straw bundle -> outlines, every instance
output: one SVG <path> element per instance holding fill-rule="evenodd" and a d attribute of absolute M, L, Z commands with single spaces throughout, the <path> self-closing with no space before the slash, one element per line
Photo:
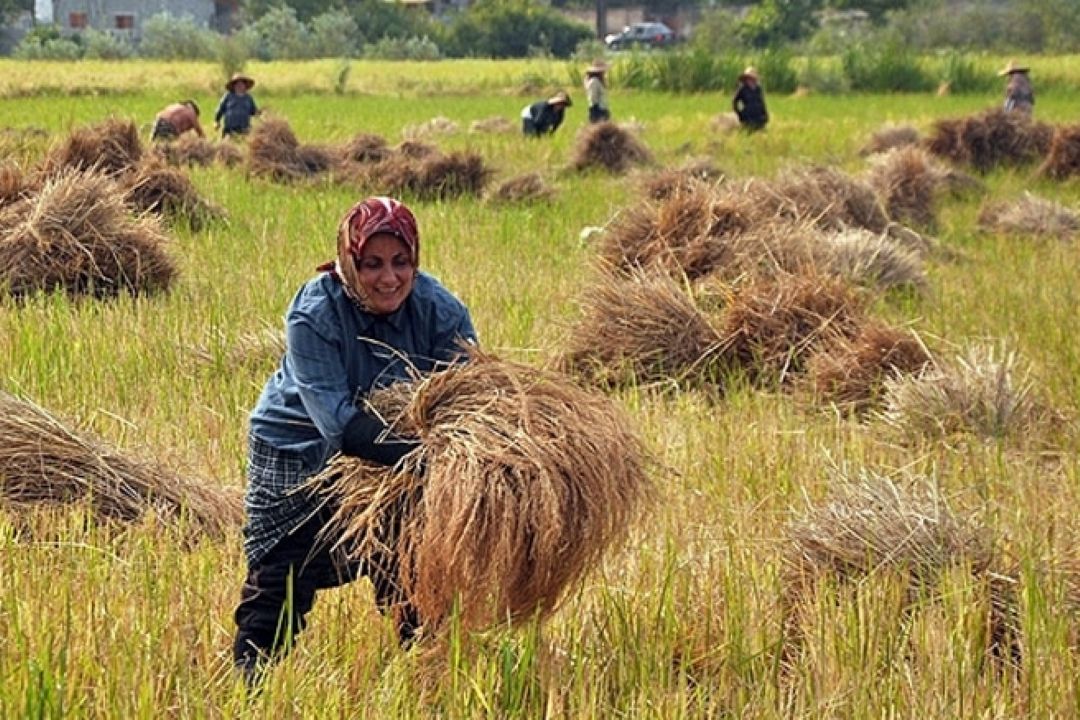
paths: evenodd
<path fill-rule="evenodd" d="M 556 189 L 545 182 L 542 175 L 536 171 L 515 176 L 507 179 L 498 184 L 487 196 L 488 201 L 494 203 L 513 203 L 543 201 L 551 200 L 557 193 Z"/>
<path fill-rule="evenodd" d="M 725 174 L 708 159 L 702 159 L 677 168 L 668 168 L 645 175 L 640 182 L 642 194 L 653 200 L 664 200 L 682 192 L 693 191 L 700 183 L 712 188 L 722 180 Z"/>
<path fill-rule="evenodd" d="M 402 132 L 404 137 L 411 139 L 419 138 L 434 135 L 444 135 L 457 133 L 459 129 L 459 125 L 455 122 L 443 116 L 437 116 L 422 123 L 413 125 L 408 125 L 404 127 Z"/>
<path fill-rule="evenodd" d="M 620 174 L 626 172 L 631 166 L 652 163 L 652 156 L 648 148 L 629 131 L 610 121 L 589 125 L 579 133 L 571 165 L 576 170 L 581 171 L 593 168 L 603 169 L 611 173 Z"/>
<path fill-rule="evenodd" d="M 568 588 L 583 577 L 625 533 L 651 492 L 643 449 L 622 412 L 608 398 L 578 388 L 564 377 L 474 352 L 470 362 L 427 377 L 412 385 L 400 384 L 371 396 L 371 404 L 403 436 L 419 437 L 421 445 L 406 461 L 409 469 L 421 464 L 426 468 L 421 477 L 339 458 L 322 477 L 333 478 L 331 490 L 339 507 L 335 522 L 343 533 L 342 543 L 362 558 L 383 550 L 378 536 L 400 514 L 401 527 L 393 547 L 400 561 L 400 579 L 405 598 L 417 609 L 426 629 L 440 629 L 457 603 L 462 627 L 469 629 L 524 620 L 553 611 Z"/>
<path fill-rule="evenodd" d="M 941 173 L 935 171 L 932 158 L 923 150 L 913 145 L 902 149 L 891 151 L 876 158 L 868 175 L 868 181 L 878 194 L 889 218 L 898 222 L 917 225 L 924 228 L 936 227 L 936 190 Z"/>
<path fill-rule="evenodd" d="M 884 232 L 889 220 L 872 187 L 864 181 L 852 177 L 837 168 L 820 166 L 805 168 L 787 168 L 773 183 L 757 180 L 750 181 L 743 189 L 761 216 L 776 215 L 798 221 L 811 220 L 823 229 L 836 230 L 854 226 L 877 232 Z"/>
<path fill-rule="evenodd" d="M 931 362 L 931 357 L 921 340 L 913 333 L 878 322 L 866 322 L 853 338 L 837 337 L 821 347 L 809 358 L 807 370 L 809 390 L 816 399 L 837 405 L 843 409 L 858 413 L 868 410 L 880 400 L 885 380 L 891 377 L 921 373 Z"/>
<path fill-rule="evenodd" d="M 916 128 L 906 125 L 889 125 L 881 128 L 873 133 L 871 137 L 859 151 L 859 155 L 866 156 L 915 145 L 919 142 L 919 133 Z"/>
<path fill-rule="evenodd" d="M 441 151 L 434 145 L 417 140 L 405 140 L 393 149 L 395 153 L 406 158 L 417 159 L 422 159 L 427 157 L 441 154 Z"/>
<path fill-rule="evenodd" d="M 814 251 L 817 269 L 863 286 L 887 289 L 900 287 L 921 288 L 927 283 L 921 254 L 905 247 L 888 236 L 861 229 L 850 229 L 841 232 L 821 235 Z"/>
<path fill-rule="evenodd" d="M 716 132 L 723 134 L 728 134 L 739 130 L 741 125 L 736 114 L 732 112 L 725 112 L 714 116 L 710 121 L 710 127 Z"/>
<path fill-rule="evenodd" d="M 149 514 L 172 521 L 183 517 L 201 532 L 216 538 L 224 538 L 236 532 L 243 521 L 242 494 L 193 481 L 152 463 L 127 456 L 99 439 L 73 431 L 41 407 L 0 392 L 0 500 L 4 506 L 18 509 L 41 505 L 56 505 L 84 502 L 102 519 L 136 521 Z"/>
<path fill-rule="evenodd" d="M 168 289 L 176 273 L 175 265 L 165 251 L 167 240 L 155 218 L 145 216 L 137 219 L 132 217 L 120 191 L 113 181 L 98 173 L 69 170 L 49 179 L 38 193 L 7 206 L 0 213 L 0 226 L 9 229 L 0 240 L 0 286 L 15 295 L 62 289 L 73 295 L 113 296 L 120 292 L 147 293 Z"/>
<path fill-rule="evenodd" d="M 389 157 L 393 151 L 388 147 L 386 139 L 376 134 L 361 133 L 356 135 L 341 148 L 341 155 L 344 161 L 363 164 L 379 162 Z"/>
<path fill-rule="evenodd" d="M 68 137 L 49 151 L 39 167 L 39 173 L 46 178 L 68 169 L 87 170 L 94 168 L 107 175 L 117 175 L 127 171 L 137 164 L 142 156 L 142 147 L 136 126 L 132 121 L 111 118 L 101 123 L 73 130 Z"/>
<path fill-rule="evenodd" d="M 735 291 L 723 313 L 720 323 L 721 339 L 720 352 L 729 365 L 744 372 L 754 382 L 785 382 L 804 370 L 807 360 L 818 346 L 840 337 L 854 337 L 863 323 L 863 303 L 850 286 L 838 280 L 817 276 L 781 276 L 753 281 Z"/>
<path fill-rule="evenodd" d="M 217 156 L 215 144 L 206 138 L 190 134 L 185 134 L 173 141 L 155 144 L 152 153 L 171 165 L 182 165 L 207 167 L 213 164 Z"/>
<path fill-rule="evenodd" d="M 223 210 L 202 197 L 186 174 L 177 168 L 171 167 L 160 160 L 142 161 L 136 168 L 121 179 L 120 186 L 124 190 L 126 202 L 138 211 L 157 214 L 171 220 L 185 221 L 193 230 L 198 230 L 211 221 L 223 218 L 225 214 Z"/>
<path fill-rule="evenodd" d="M 999 166 L 1016 166 L 1025 164 L 1047 155 L 1053 136 L 1053 128 L 1047 124 L 1034 121 L 1022 114 L 997 109 L 964 118 L 939 120 L 934 124 L 931 135 L 926 142 L 927 149 L 933 154 L 960 164 L 968 165 L 980 172 L 987 172 Z"/>
<path fill-rule="evenodd" d="M 984 439 L 1026 436 L 1052 414 L 1036 400 L 1030 373 L 1014 352 L 975 347 L 963 356 L 929 367 L 919 375 L 888 378 L 884 386 L 882 419 L 904 439 L 943 438 L 969 434 Z"/>
<path fill-rule="evenodd" d="M 720 336 L 709 317 L 700 309 L 684 284 L 664 274 L 633 271 L 626 276 L 590 283 L 578 301 L 582 312 L 580 320 L 569 331 L 565 351 L 559 362 L 564 369 L 577 373 L 595 383 L 608 386 L 641 383 L 673 383 L 696 386 L 714 380 Z"/>
<path fill-rule="evenodd" d="M 496 134 L 509 133 L 516 130 L 516 126 L 509 120 L 502 116 L 494 116 L 473 121 L 470 126 L 469 132 L 474 134 L 481 133 L 489 133 Z"/>
<path fill-rule="evenodd" d="M 0 163 L 0 208 L 21 198 L 27 190 L 26 181 L 19 166 L 10 162 Z"/>
<path fill-rule="evenodd" d="M 229 167 L 234 167 L 243 163 L 245 158 L 242 150 L 235 143 L 228 141 L 221 141 L 215 145 L 215 160 L 222 165 Z"/>
<path fill-rule="evenodd" d="M 227 370 L 244 365 L 268 367 L 279 361 L 286 351 L 286 340 L 280 326 L 262 322 L 258 329 L 240 335 L 231 341 L 219 331 L 202 343 L 186 348 L 202 362 L 210 364 L 220 361 Z"/>
<path fill-rule="evenodd" d="M 252 133 L 248 145 L 249 151 L 248 166 L 253 174 L 265 176 L 273 180 L 285 182 L 305 179 L 325 172 L 333 166 L 332 152 L 319 146 L 301 145 L 286 121 L 280 118 L 268 118 L 259 124 Z"/>
<path fill-rule="evenodd" d="M 481 155 L 469 152 L 457 152 L 445 155 L 436 150 L 434 153 L 415 158 L 401 153 L 377 164 L 369 166 L 361 181 L 394 195 L 411 194 L 422 199 L 443 199 L 463 195 L 481 195 L 493 171 L 487 167 Z"/>
<path fill-rule="evenodd" d="M 1038 170 L 1038 175 L 1056 180 L 1064 180 L 1080 173 L 1080 125 L 1074 125 L 1056 128 L 1046 158 Z"/>
<path fill-rule="evenodd" d="M 1063 240 L 1070 240 L 1080 234 L 1080 216 L 1077 212 L 1058 203 L 1041 198 L 1025 191 L 1023 197 L 1014 201 L 989 203 L 979 210 L 978 225 L 984 231 L 1038 237 L 1048 237 Z"/>

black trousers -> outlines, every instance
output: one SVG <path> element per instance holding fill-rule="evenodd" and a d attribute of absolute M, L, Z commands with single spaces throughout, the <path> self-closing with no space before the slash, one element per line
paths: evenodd
<path fill-rule="evenodd" d="M 325 510 L 308 520 L 271 549 L 263 559 L 249 569 L 234 616 L 237 627 L 233 650 L 234 664 L 241 669 L 251 670 L 261 661 L 275 661 L 287 654 L 305 625 L 305 618 L 312 608 L 318 590 L 340 586 L 363 576 L 369 577 L 375 588 L 376 603 L 381 611 L 393 613 L 399 641 L 404 647 L 410 643 L 419 625 L 419 619 L 414 608 L 404 601 L 398 583 L 396 558 L 392 556 L 370 558 L 362 562 L 348 561 L 343 552 L 330 549 L 334 541 L 318 538 L 331 513 Z"/>
<path fill-rule="evenodd" d="M 589 121 L 591 123 L 597 123 L 610 120 L 610 111 L 597 105 L 588 107 Z"/>

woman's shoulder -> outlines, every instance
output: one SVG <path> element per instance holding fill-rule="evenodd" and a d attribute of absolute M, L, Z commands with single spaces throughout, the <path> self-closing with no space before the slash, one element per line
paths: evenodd
<path fill-rule="evenodd" d="M 462 301 L 458 298 L 435 277 L 425 272 L 420 271 L 417 275 L 413 290 L 413 294 L 418 303 L 435 311 L 440 316 L 448 316 L 458 317 L 468 314 L 468 310 Z"/>
<path fill-rule="evenodd" d="M 289 317 L 304 317 L 312 319 L 322 318 L 328 315 L 336 316 L 340 305 L 346 298 L 339 282 L 335 281 L 329 273 L 321 273 L 306 282 L 297 292 L 291 304 L 289 311 Z"/>

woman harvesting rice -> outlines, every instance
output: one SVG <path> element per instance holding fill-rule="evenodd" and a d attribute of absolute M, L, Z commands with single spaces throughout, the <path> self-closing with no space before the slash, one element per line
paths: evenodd
<path fill-rule="evenodd" d="M 417 443 L 390 436 L 384 423 L 361 406 L 371 390 L 449 365 L 461 357 L 462 341 L 475 342 L 475 333 L 467 308 L 434 278 L 418 271 L 419 239 L 415 218 L 407 207 L 395 199 L 376 197 L 362 201 L 348 211 L 339 226 L 337 260 L 319 267 L 321 274 L 302 286 L 286 314 L 286 351 L 278 370 L 270 377 L 251 416 L 245 538 L 248 572 L 235 615 L 234 663 L 249 682 L 257 681 L 259 662 L 284 655 L 313 604 L 316 590 L 340 585 L 364 574 L 372 579 L 379 608 L 393 612 L 400 643 L 407 644 L 416 630 L 416 613 L 402 599 L 396 584 L 396 557 L 384 557 L 345 563 L 322 532 L 334 510 L 300 489 L 306 480 L 321 471 L 336 452 L 390 466 L 396 465 Z"/>

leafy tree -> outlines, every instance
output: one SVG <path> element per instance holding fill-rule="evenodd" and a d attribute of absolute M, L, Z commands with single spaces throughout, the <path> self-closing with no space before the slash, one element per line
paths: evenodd
<path fill-rule="evenodd" d="M 801 39 L 809 35 L 816 26 L 815 13 L 821 9 L 822 0 L 765 0 L 749 11 L 739 28 L 740 34 L 748 44 L 758 47 L 770 47 Z"/>
<path fill-rule="evenodd" d="M 449 55 L 502 58 L 511 57 L 525 57 L 539 50 L 561 57 L 569 57 L 580 42 L 593 37 L 592 29 L 583 24 L 568 20 L 549 7 L 526 0 L 477 0 L 468 10 L 455 18 L 451 24 L 444 45 Z"/>
<path fill-rule="evenodd" d="M 34 9 L 34 0 L 0 0 L 0 19 L 5 23 L 12 21 L 24 13 L 33 13 Z"/>
<path fill-rule="evenodd" d="M 438 30 L 425 11 L 416 12 L 399 3 L 382 0 L 360 0 L 348 3 L 346 9 L 356 22 L 357 28 L 357 45 L 363 45 L 377 42 L 383 38 L 402 39 L 436 35 Z"/>
<path fill-rule="evenodd" d="M 864 10 L 874 22 L 879 23 L 885 19 L 888 13 L 905 10 L 913 4 L 913 0 L 826 0 L 825 6 L 837 10 Z"/>

